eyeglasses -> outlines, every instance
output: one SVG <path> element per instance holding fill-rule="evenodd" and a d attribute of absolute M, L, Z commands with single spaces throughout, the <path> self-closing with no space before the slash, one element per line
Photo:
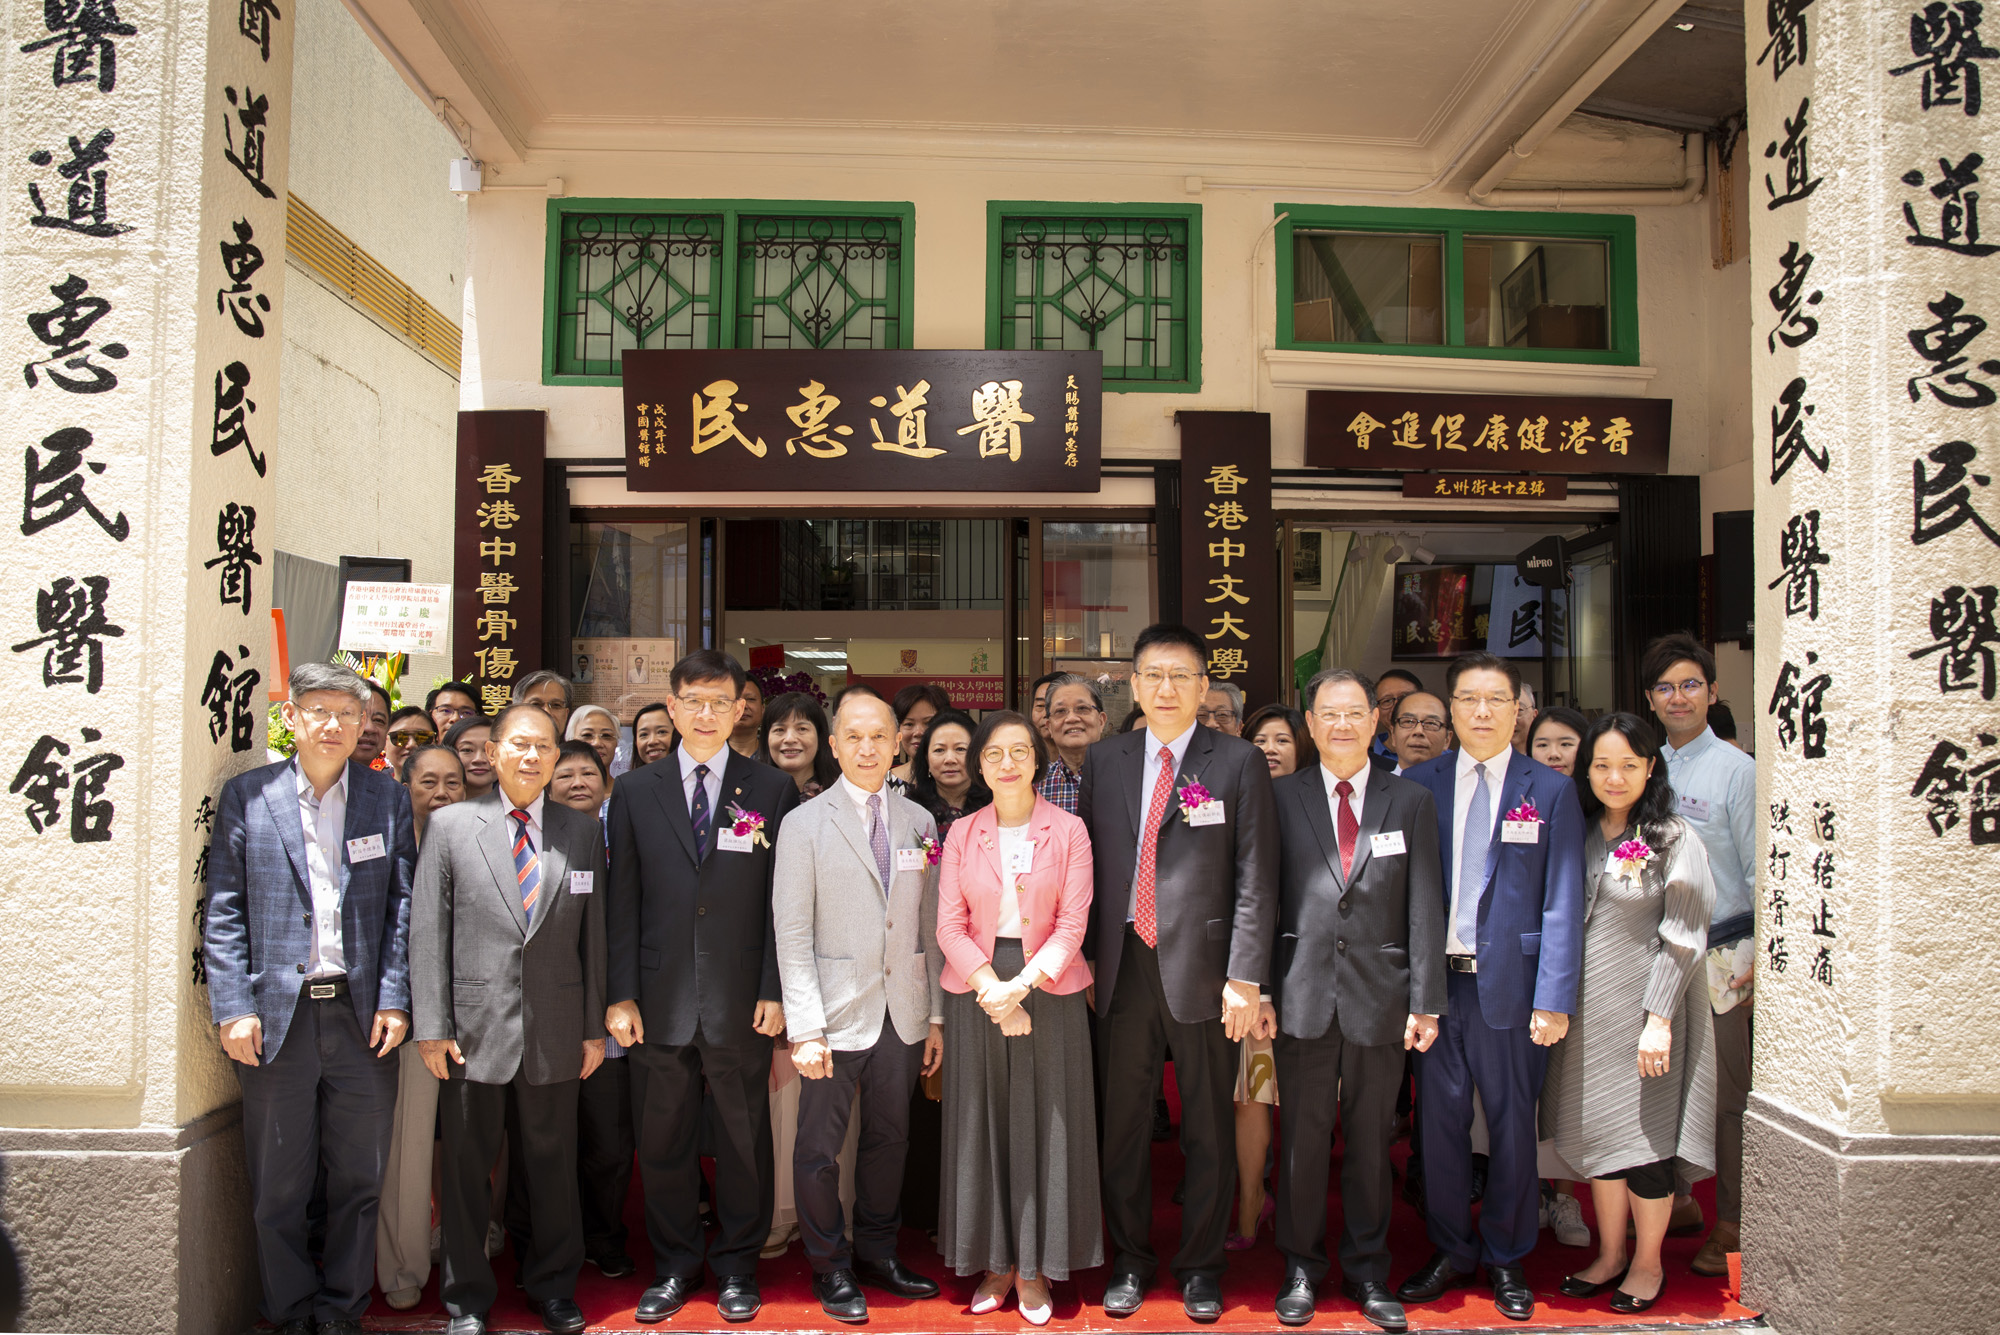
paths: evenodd
<path fill-rule="evenodd" d="M 336 721 L 341 728 L 359 728 L 364 715 L 358 710 L 342 710 L 336 711 L 317 706 L 302 705 L 297 707 L 304 719 L 313 727 L 322 727 L 331 721 Z"/>
<path fill-rule="evenodd" d="M 1661 681 L 1648 688 L 1648 693 L 1663 702 L 1679 694 L 1692 699 L 1696 697 L 1710 685 L 1707 681 L 1699 679 L 1687 679 L 1677 684 Z"/>
<path fill-rule="evenodd" d="M 1212 710 L 1203 709 L 1197 711 L 1197 719 L 1203 723 L 1223 723 L 1232 724 L 1238 721 L 1238 715 L 1232 710 Z"/>
<path fill-rule="evenodd" d="M 1362 725 L 1373 717 L 1373 711 L 1367 710 L 1354 711 L 1348 710 L 1319 710 L 1314 715 L 1323 725 L 1331 727 L 1346 724 Z"/>
<path fill-rule="evenodd" d="M 477 712 L 473 707 L 459 707 L 440 703 L 434 706 L 430 712 L 435 716 L 442 716 L 455 721 L 464 717 L 470 716 Z"/>
<path fill-rule="evenodd" d="M 1420 718 L 1413 716 L 1405 716 L 1396 720 L 1395 726 L 1411 730 L 1420 730 L 1432 736 L 1442 734 L 1445 730 L 1446 725 L 1443 720 L 1432 718 Z"/>
<path fill-rule="evenodd" d="M 1052 722 L 1061 722 L 1073 719 L 1087 719 L 1101 711 L 1091 706 L 1081 706 L 1071 709 L 1062 709 L 1049 711 L 1048 716 Z"/>
<path fill-rule="evenodd" d="M 1158 669 L 1147 669 L 1134 673 L 1134 679 L 1150 689 L 1156 690 L 1169 681 L 1178 689 L 1187 689 L 1192 687 L 1204 674 L 1182 670 L 1163 672 Z"/>
<path fill-rule="evenodd" d="M 1456 693 L 1451 697 L 1454 704 L 1476 713 L 1483 707 L 1491 712 L 1499 712 L 1516 701 L 1516 696 L 1497 694 L 1482 695 L 1471 693 Z"/>
<path fill-rule="evenodd" d="M 996 765 L 1009 758 L 1013 759 L 1017 764 L 1030 762 L 1034 756 L 1033 747 L 1027 744 L 1018 744 L 1008 748 L 988 747 L 981 752 L 981 758 L 983 762 Z"/>
<path fill-rule="evenodd" d="M 560 749 L 558 744 L 539 740 L 513 737 L 503 742 L 502 746 L 509 751 L 525 756 L 534 756 L 556 754 Z"/>
<path fill-rule="evenodd" d="M 718 716 L 738 702 L 736 699 L 701 698 L 684 695 L 675 696 L 678 705 L 693 716 Z"/>
<path fill-rule="evenodd" d="M 392 731 L 389 735 L 389 741 L 396 746 L 403 747 L 431 742 L 436 737 L 434 733 L 427 731 L 406 731 Z"/>

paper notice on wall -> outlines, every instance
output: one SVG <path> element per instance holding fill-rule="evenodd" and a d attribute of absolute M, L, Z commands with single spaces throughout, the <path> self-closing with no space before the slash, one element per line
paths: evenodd
<path fill-rule="evenodd" d="M 356 581 L 346 585 L 338 649 L 360 653 L 442 654 L 451 618 L 451 585 Z"/>
<path fill-rule="evenodd" d="M 592 638 L 573 639 L 571 671 L 575 704 L 596 704 L 610 710 L 622 725 L 631 725 L 639 708 L 668 699 L 671 671 L 677 656 L 677 639 Z"/>

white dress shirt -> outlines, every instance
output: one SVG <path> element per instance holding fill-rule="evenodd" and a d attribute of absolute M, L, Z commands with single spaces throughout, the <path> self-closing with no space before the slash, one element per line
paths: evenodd
<path fill-rule="evenodd" d="M 1136 921 L 1136 870 L 1143 857 L 1147 817 L 1161 766 L 1160 751 L 1164 745 L 1171 751 L 1173 771 L 1179 773 L 1196 728 L 1192 725 L 1171 743 L 1162 742 L 1148 725 L 1144 733 L 1142 780 L 1140 792 L 1140 826 L 1135 844 L 1135 876 L 1128 905 L 1127 921 Z M 1161 826 L 1174 817 L 1174 801 L 1171 793 Z"/>
<path fill-rule="evenodd" d="M 1367 785 L 1373 771 L 1373 765 L 1365 761 L 1360 771 L 1346 780 L 1353 788 L 1348 800 L 1358 824 L 1361 818 Z M 1322 760 L 1320 767 L 1334 830 L 1338 836 L 1341 800 L 1335 786 L 1342 781 Z"/>
<path fill-rule="evenodd" d="M 313 918 L 313 947 L 306 974 L 308 980 L 342 977 L 346 971 L 341 915 L 343 851 L 347 773 L 344 765 L 339 779 L 315 800 L 312 785 L 301 766 L 294 764 Z"/>
<path fill-rule="evenodd" d="M 708 773 L 703 784 L 706 793 L 711 829 L 715 828 L 721 819 L 719 803 L 723 769 L 727 763 L 730 753 L 727 746 L 705 761 L 697 761 L 690 755 L 684 742 L 677 748 L 684 795 L 688 812 L 692 816 L 696 781 L 695 768 L 699 763 L 708 766 Z"/>
<path fill-rule="evenodd" d="M 1017 826 L 999 826 L 999 850 L 1002 887 L 998 910 L 996 937 L 1019 939 L 1024 934 L 1020 910 L 1015 859 L 1020 849 L 1028 846 L 1029 824 Z"/>
<path fill-rule="evenodd" d="M 518 807 L 501 791 L 510 848 L 517 838 L 520 827 L 511 814 L 516 810 L 526 811 L 530 836 L 539 862 L 545 843 L 543 816 L 546 790 L 544 788 L 526 807 Z"/>
<path fill-rule="evenodd" d="M 1453 829 L 1456 846 L 1454 850 L 1452 898 L 1447 923 L 1447 954 L 1476 954 L 1476 943 L 1462 942 L 1456 932 L 1465 862 L 1464 850 L 1468 836 L 1489 844 L 1502 817 L 1501 795 L 1508 767 L 1514 754 L 1510 745 L 1492 759 L 1484 761 L 1491 821 L 1485 829 L 1475 832 L 1466 830 L 1466 819 L 1474 788 L 1474 768 L 1479 762 L 1463 748 L 1457 752 Z M 1482 887 L 1473 885 L 1471 892 L 1477 896 Z M 1489 859 L 1487 866 L 1491 871 L 1494 863 Z"/>

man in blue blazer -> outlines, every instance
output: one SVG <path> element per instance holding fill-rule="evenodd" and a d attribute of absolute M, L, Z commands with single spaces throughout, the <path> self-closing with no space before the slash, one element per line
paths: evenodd
<path fill-rule="evenodd" d="M 408 927 L 415 845 L 409 796 L 393 779 L 351 761 L 372 695 L 360 676 L 341 666 L 306 662 L 291 672 L 284 718 L 297 740 L 297 758 L 239 774 L 222 788 L 211 847 L 204 943 L 211 1009 L 224 1049 L 237 1064 L 265 1317 L 284 1335 L 355 1335 L 371 1297 L 378 1199 L 391 1138 L 398 1069 L 392 1053 L 409 1027 Z M 307 1250 L 307 1210 L 321 1162 L 326 1168 L 327 1217 L 322 1278 Z"/>
<path fill-rule="evenodd" d="M 1456 658 L 1447 671 L 1447 696 L 1460 747 L 1403 774 L 1431 791 L 1437 809 L 1446 903 L 1447 1004 L 1436 1043 L 1416 1060 L 1428 1224 L 1437 1251 L 1397 1292 L 1403 1303 L 1430 1301 L 1471 1280 L 1482 1261 L 1500 1313 L 1513 1320 L 1528 1321 L 1536 1306 L 1520 1265 L 1538 1238 L 1537 1109 L 1550 1047 L 1565 1035 L 1579 991 L 1583 926 L 1583 818 L 1573 781 L 1511 749 L 1522 684 L 1518 667 L 1490 654 L 1473 653 Z M 1477 1238 L 1471 1223 L 1471 1129 L 1475 1089 L 1483 1104 L 1490 1134 L 1489 1172 Z"/>

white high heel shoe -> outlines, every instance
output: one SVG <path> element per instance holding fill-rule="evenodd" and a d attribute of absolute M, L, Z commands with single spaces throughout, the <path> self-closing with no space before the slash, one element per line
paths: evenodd
<path fill-rule="evenodd" d="M 973 1315 L 984 1315 L 998 1310 L 1004 1303 L 1008 1293 L 1013 1288 L 1014 1278 L 1011 1271 L 1007 1278 L 1007 1284 L 993 1294 L 976 1294 L 968 1312 Z"/>
<path fill-rule="evenodd" d="M 1052 1293 L 1049 1301 L 1038 1307 L 1030 1307 L 1024 1300 L 1018 1303 L 1020 1313 L 1024 1320 L 1037 1327 L 1045 1326 L 1052 1317 Z"/>

